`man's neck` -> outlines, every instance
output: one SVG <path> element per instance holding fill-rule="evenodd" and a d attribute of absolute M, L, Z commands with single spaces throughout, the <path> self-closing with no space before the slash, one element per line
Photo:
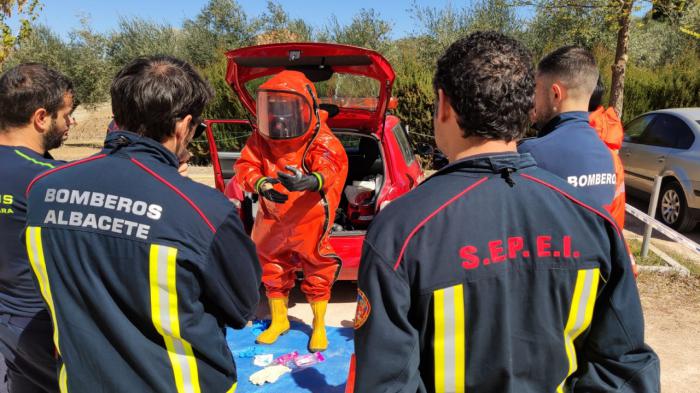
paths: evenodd
<path fill-rule="evenodd" d="M 572 100 L 565 100 L 560 103 L 560 107 L 557 115 L 568 112 L 587 112 L 589 104 L 588 100 L 584 101 Z"/>
<path fill-rule="evenodd" d="M 0 145 L 25 147 L 43 156 L 46 152 L 41 142 L 41 138 L 36 137 L 32 137 L 33 129 L 23 127 L 25 128 L 11 128 L 0 131 Z"/>
<path fill-rule="evenodd" d="M 448 157 L 449 161 L 452 162 L 468 157 L 477 155 L 502 153 L 517 152 L 517 145 L 516 141 L 506 142 L 502 140 L 490 140 L 482 138 L 471 137 L 465 140 L 465 147 L 453 153 L 452 157 Z"/>

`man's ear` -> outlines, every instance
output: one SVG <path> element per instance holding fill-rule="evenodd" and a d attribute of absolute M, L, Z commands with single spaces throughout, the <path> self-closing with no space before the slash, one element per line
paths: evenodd
<path fill-rule="evenodd" d="M 566 91 L 562 84 L 558 82 L 554 82 L 551 87 L 552 97 L 552 101 L 557 108 L 563 99 L 564 100 Z"/>
<path fill-rule="evenodd" d="M 189 134 L 191 130 L 192 131 L 190 126 L 192 121 L 192 116 L 188 115 L 175 123 L 175 136 L 178 141 L 185 141 Z"/>
<path fill-rule="evenodd" d="M 448 97 L 442 89 L 438 89 L 438 104 L 436 116 L 440 122 L 444 123 L 449 120 L 449 119 L 453 114 L 453 109 L 450 102 Z"/>
<path fill-rule="evenodd" d="M 44 132 L 50 129 L 52 121 L 52 116 L 48 113 L 46 109 L 42 108 L 38 108 L 32 115 L 30 120 L 34 127 L 36 129 L 42 132 Z"/>

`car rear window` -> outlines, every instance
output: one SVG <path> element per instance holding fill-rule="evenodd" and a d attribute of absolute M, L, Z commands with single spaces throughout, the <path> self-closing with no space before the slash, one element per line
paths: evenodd
<path fill-rule="evenodd" d="M 694 136 L 692 132 L 684 122 L 673 115 L 662 113 L 657 115 L 654 121 L 644 132 L 640 137 L 638 143 L 655 146 L 682 149 L 686 149 L 690 148 L 694 141 Z"/>
<path fill-rule="evenodd" d="M 411 165 L 415 159 L 412 148 L 404 130 L 401 126 L 401 124 L 397 124 L 393 129 L 393 132 L 403 156 L 405 161 L 407 165 Z"/>
<path fill-rule="evenodd" d="M 334 73 L 329 80 L 314 83 L 320 103 L 331 104 L 336 105 L 340 108 L 346 108 L 359 109 L 373 111 L 377 110 L 380 87 L 380 82 L 375 79 L 359 75 Z M 252 97 L 256 97 L 258 87 L 273 76 L 267 76 L 261 78 L 255 79 L 246 83 L 246 88 L 250 93 Z"/>

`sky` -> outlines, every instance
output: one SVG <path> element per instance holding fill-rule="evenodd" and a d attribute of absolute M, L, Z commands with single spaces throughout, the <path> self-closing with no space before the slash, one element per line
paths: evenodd
<path fill-rule="evenodd" d="M 208 1 L 206 0 L 49 0 L 41 0 L 45 7 L 36 21 L 49 27 L 63 37 L 67 37 L 70 31 L 79 27 L 81 18 L 87 16 L 94 30 L 102 33 L 114 30 L 120 17 L 131 17 L 136 16 L 177 27 L 186 19 L 195 17 Z M 359 10 L 372 8 L 392 24 L 392 39 L 407 36 L 416 31 L 415 20 L 411 18 L 409 10 L 413 1 L 381 0 L 345 0 L 341 1 L 325 0 L 278 0 L 293 19 L 302 18 L 316 29 L 328 23 L 332 15 L 336 16 L 341 24 L 348 24 Z M 266 9 L 267 0 L 238 0 L 249 17 L 258 16 Z M 449 2 L 457 9 L 472 3 L 468 0 L 417 0 L 417 5 L 443 8 Z M 17 27 L 16 23 L 10 23 L 13 28 Z"/>

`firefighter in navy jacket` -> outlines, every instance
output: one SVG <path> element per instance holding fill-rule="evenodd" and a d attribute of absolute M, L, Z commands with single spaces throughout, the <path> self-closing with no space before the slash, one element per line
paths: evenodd
<path fill-rule="evenodd" d="M 436 143 L 452 162 L 414 190 L 386 207 L 373 222 L 364 244 L 358 282 L 359 290 L 355 338 L 356 359 L 354 385 L 355 392 L 631 392 L 654 392 L 659 390 L 659 362 L 653 351 L 644 344 L 642 312 L 626 249 L 619 232 L 608 215 L 581 202 L 576 190 L 554 175 L 537 167 L 532 155 L 516 153 L 516 142 L 526 127 L 533 86 L 529 55 L 517 41 L 496 33 L 476 33 L 453 44 L 439 60 L 434 83 L 438 98 L 435 119 Z"/>
<path fill-rule="evenodd" d="M 30 184 L 28 220 L 25 237 L 31 265 L 54 322 L 54 340 L 60 359 L 59 383 L 63 392 L 232 392 L 237 380 L 235 364 L 226 342 L 224 326 L 242 328 L 252 316 L 259 299 L 258 290 L 261 274 L 253 244 L 244 231 L 233 204 L 215 190 L 178 175 L 178 159 L 192 137 L 195 121 L 210 95 L 208 86 L 187 64 L 176 59 L 160 57 L 135 60 L 118 74 L 112 87 L 113 108 L 118 124 L 146 135 L 122 131 L 110 133 L 102 153 L 44 173 Z M 164 129 L 160 143 L 147 135 L 157 135 L 157 125 L 140 126 L 148 116 L 164 116 L 161 124 L 174 126 L 174 132 Z M 174 109 L 163 113 L 156 110 L 169 105 Z M 163 92 L 173 88 L 170 102 Z M 135 94 L 141 94 L 135 106 Z"/>
<path fill-rule="evenodd" d="M 0 161 L 0 350 L 7 373 L 4 381 L 0 377 L 0 385 L 7 386 L 8 393 L 39 392 L 49 393 L 58 392 L 58 381 L 52 339 L 53 330 L 48 311 L 34 282 L 28 259 L 27 251 L 20 240 L 26 223 L 27 203 L 24 191 L 35 176 L 62 163 L 51 158 L 49 151 L 59 147 L 67 137 L 71 126 L 76 123 L 71 115 L 75 107 L 73 85 L 69 78 L 46 66 L 35 63 L 24 63 L 10 69 L 0 76 Z"/>
<path fill-rule="evenodd" d="M 598 68 L 593 56 L 589 51 L 579 47 L 567 46 L 558 49 L 547 55 L 539 62 L 536 75 L 535 107 L 533 118 L 533 122 L 539 131 L 537 137 L 523 141 L 518 150 L 522 153 L 531 153 L 540 167 L 558 175 L 574 187 L 582 189 L 587 199 L 597 208 L 604 208 L 609 211 L 616 196 L 617 176 L 613 159 L 608 148 L 590 124 L 588 109 L 591 96 L 596 86 L 599 74 Z"/>

